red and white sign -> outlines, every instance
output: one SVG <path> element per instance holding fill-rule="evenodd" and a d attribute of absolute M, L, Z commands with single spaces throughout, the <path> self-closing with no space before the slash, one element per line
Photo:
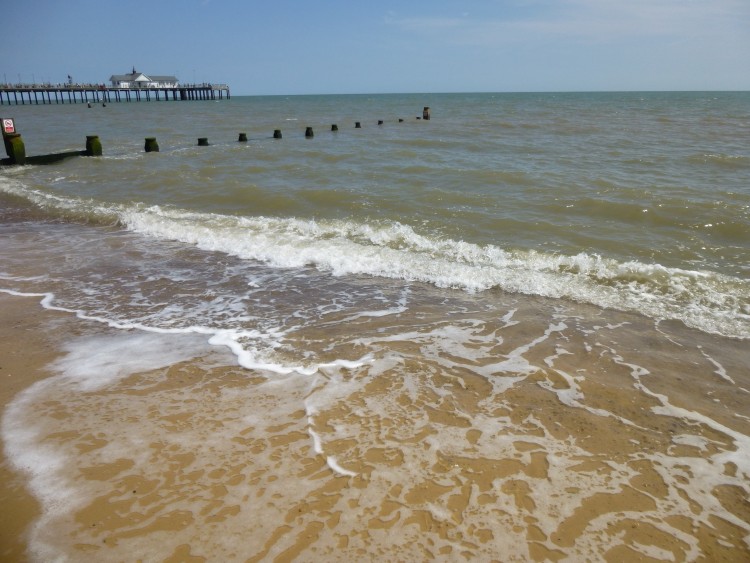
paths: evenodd
<path fill-rule="evenodd" d="M 15 133 L 14 119 L 4 119 L 6 118 L 2 119 L 2 128 L 4 133 Z"/>

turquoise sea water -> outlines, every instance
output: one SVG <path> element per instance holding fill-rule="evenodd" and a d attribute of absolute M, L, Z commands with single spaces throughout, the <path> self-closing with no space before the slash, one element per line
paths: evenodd
<path fill-rule="evenodd" d="M 437 478 L 432 474 L 445 453 L 475 460 L 494 459 L 500 435 L 530 430 L 500 408 L 534 404 L 539 389 L 559 412 L 557 422 L 539 419 L 534 441 L 553 463 L 546 483 L 571 480 L 573 460 L 594 455 L 579 427 L 563 439 L 550 426 L 580 416 L 660 435 L 661 447 L 631 435 L 632 453 L 613 443 L 610 454 L 621 469 L 638 459 L 650 462 L 668 491 L 645 516 L 666 535 L 681 535 L 681 555 L 689 560 L 706 549 L 705 539 L 655 524 L 668 516 L 688 518 L 697 528 L 724 517 L 738 532 L 721 540 L 747 553 L 750 521 L 715 500 L 715 487 L 731 487 L 737 499 L 748 497 L 750 413 L 750 93 L 700 92 L 686 93 L 439 94 L 265 97 L 240 97 L 214 102 L 155 102 L 2 107 L 3 117 L 14 117 L 29 155 L 82 149 L 86 135 L 99 134 L 105 156 L 0 170 L 0 291 L 45 296 L 44 305 L 72 312 L 123 332 L 152 335 L 159 366 L 177 361 L 163 350 L 183 348 L 160 338 L 196 338 L 211 350 L 223 350 L 246 371 L 290 384 L 288 416 L 302 408 L 301 430 L 335 476 L 357 479 L 365 459 L 375 473 L 384 466 L 353 444 L 330 451 L 327 446 L 344 436 L 379 449 L 399 448 L 409 460 L 403 475 L 379 475 L 385 491 L 418 480 L 481 487 L 458 465 Z M 602 527 L 624 517 L 600 515 L 569 544 L 552 534 L 590 495 L 611 494 L 629 482 L 624 470 L 610 481 L 576 476 L 576 490 L 554 510 L 534 496 L 534 524 L 544 531 L 537 543 L 566 555 L 621 553 L 620 546 L 656 557 L 667 547 L 639 548 L 643 541 L 599 537 Z M 450 495 L 419 504 L 404 491 L 398 502 L 450 520 L 466 534 L 487 525 L 490 508 L 450 516 Z M 398 381 L 398 389 L 378 389 L 350 416 L 323 428 L 319 422 L 384 377 Z M 425 452 L 408 449 L 406 437 L 372 431 L 389 419 L 432 437 Z M 18 405 L 4 425 L 12 457 L 22 459 L 41 442 L 14 438 L 12 429 L 29 415 Z M 471 553 L 486 557 L 509 537 L 497 533 Z M 81 350 L 108 346 L 94 340 L 70 344 L 69 353 L 85 364 Z M 406 512 L 392 541 L 404 546 L 412 541 Z M 673 469 L 700 459 L 702 474 L 677 478 Z M 620 397 L 612 402 L 594 388 L 607 380 Z M 511 549 L 520 559 L 536 552 L 520 539 Z M 157 137 L 160 153 L 144 153 L 144 137 Z M 529 521 L 503 504 L 513 528 Z M 465 424 L 482 435 L 469 441 L 455 430 Z M 488 386 L 461 403 L 475 378 Z M 129 354 L 113 346 L 113 359 L 129 366 Z M 60 547 L 65 540 L 47 536 L 36 543 Z M 522 479 L 532 491 L 539 487 L 529 472 Z M 714 507 L 696 516 L 692 502 Z M 449 541 L 437 533 L 433 540 L 447 549 Z M 432 119 L 416 119 L 429 105 Z M 198 137 L 208 137 L 210 147 L 197 146 Z M 680 428 L 663 432 L 665 419 Z M 533 383 L 534 393 L 514 396 Z M 249 399 L 239 410 L 258 407 Z M 322 539 L 320 550 L 336 542 Z"/>

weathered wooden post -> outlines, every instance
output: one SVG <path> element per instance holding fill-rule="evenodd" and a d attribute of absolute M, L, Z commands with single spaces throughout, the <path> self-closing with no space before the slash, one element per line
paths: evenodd
<path fill-rule="evenodd" d="M 246 133 L 239 133 L 238 143 L 239 142 L 247 142 L 247 137 Z"/>
<path fill-rule="evenodd" d="M 12 164 L 25 164 L 26 158 L 25 146 L 22 138 L 15 128 L 15 123 L 13 118 L 2 118 L 2 135 L 7 156 Z"/>
<path fill-rule="evenodd" d="M 26 160 L 25 146 L 21 136 L 19 133 L 13 133 L 4 135 L 4 139 L 6 152 L 12 164 L 18 164 L 20 165 L 25 164 Z"/>
<path fill-rule="evenodd" d="M 355 122 L 355 128 L 361 128 L 361 123 L 359 122 Z"/>
<path fill-rule="evenodd" d="M 314 137 L 313 128 L 308 126 L 307 128 L 306 126 L 305 137 L 308 138 L 312 138 Z"/>
<path fill-rule="evenodd" d="M 159 146 L 155 137 L 149 137 L 145 139 L 145 152 L 159 152 Z"/>
<path fill-rule="evenodd" d="M 276 139 L 282 139 L 282 133 L 280 129 L 275 129 L 273 134 L 273 138 Z"/>
<path fill-rule="evenodd" d="M 198 146 L 209 146 L 208 139 L 204 137 L 205 138 L 198 138 Z"/>
<path fill-rule="evenodd" d="M 384 121 L 382 120 L 378 120 L 378 125 L 383 125 Z"/>
<path fill-rule="evenodd" d="M 430 108 L 426 106 L 425 106 L 423 110 L 423 113 L 422 118 L 425 120 L 430 120 Z"/>
<path fill-rule="evenodd" d="M 332 124 L 331 129 L 331 131 L 338 131 L 338 125 L 336 124 Z"/>
<path fill-rule="evenodd" d="M 98 135 L 91 135 L 86 137 L 86 143 L 85 156 L 102 156 L 102 145 Z"/>

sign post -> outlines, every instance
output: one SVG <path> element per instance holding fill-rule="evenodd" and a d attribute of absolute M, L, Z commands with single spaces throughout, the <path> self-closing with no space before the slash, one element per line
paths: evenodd
<path fill-rule="evenodd" d="M 11 164 L 24 164 L 26 160 L 25 147 L 21 136 L 16 130 L 13 118 L 0 118 L 0 122 L 2 127 L 2 133 L 5 149 Z"/>
<path fill-rule="evenodd" d="M 16 133 L 15 126 L 13 118 L 2 118 L 2 131 L 3 135 L 10 133 Z"/>

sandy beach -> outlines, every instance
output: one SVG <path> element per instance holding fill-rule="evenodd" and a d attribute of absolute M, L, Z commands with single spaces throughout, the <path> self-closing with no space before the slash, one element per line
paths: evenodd
<path fill-rule="evenodd" d="M 680 392 L 672 392 L 674 416 L 660 417 L 657 393 L 633 401 L 632 366 L 608 371 L 611 381 L 578 381 L 590 407 L 569 409 L 559 402 L 572 383 L 563 376 L 577 367 L 575 357 L 558 364 L 558 372 L 533 375 L 502 393 L 503 401 L 486 402 L 497 390 L 490 381 L 464 370 L 433 370 L 428 364 L 408 368 L 416 377 L 432 380 L 413 389 L 403 377 L 361 378 L 361 374 L 332 369 L 313 377 L 291 374 L 271 380 L 225 363 L 220 352 L 199 348 L 195 358 L 139 373 L 126 373 L 101 385 L 48 377 L 50 363 L 65 372 L 59 339 L 122 339 L 105 327 L 41 308 L 37 299 L 3 296 L 3 410 L 14 397 L 21 417 L 49 462 L 20 475 L 3 462 L 3 560 L 45 560 L 55 554 L 77 561 L 119 560 L 130 557 L 168 561 L 275 561 L 397 558 L 406 561 L 425 559 L 550 560 L 597 555 L 610 562 L 627 559 L 739 561 L 748 553 L 743 522 L 750 521 L 745 492 L 736 484 L 739 470 L 729 429 L 680 415 Z M 685 374 L 685 386 L 705 385 L 708 394 L 732 406 L 731 386 L 704 382 Z M 44 514 L 26 488 L 30 479 L 46 495 Z M 551 343 L 526 357 L 540 364 L 556 347 Z M 34 394 L 18 398 L 17 394 L 35 383 Z M 529 338 L 520 331 L 510 348 Z M 659 392 L 675 385 L 662 380 Z"/>
<path fill-rule="evenodd" d="M 67 316 L 43 309 L 39 304 L 39 298 L 20 298 L 0 292 L 0 407 L 3 411 L 17 393 L 51 374 L 45 368 L 58 354 L 56 349 L 58 329 L 62 331 L 70 330 L 75 323 L 66 322 Z M 27 544 L 25 536 L 27 529 L 40 512 L 39 505 L 26 487 L 26 479 L 10 465 L 3 448 L 0 469 L 0 500 L 4 508 L 0 513 L 0 555 L 3 561 L 24 561 Z"/>

